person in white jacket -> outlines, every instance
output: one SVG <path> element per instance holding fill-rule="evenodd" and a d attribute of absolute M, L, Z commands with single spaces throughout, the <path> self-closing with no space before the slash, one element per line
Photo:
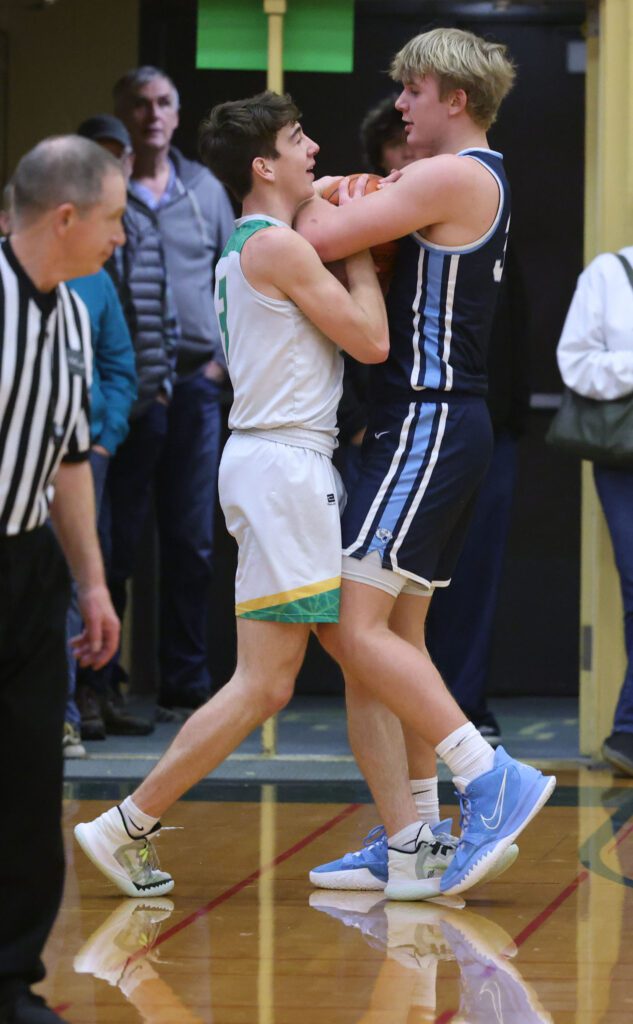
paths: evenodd
<path fill-rule="evenodd" d="M 626 269 L 614 253 L 604 253 L 595 258 L 579 277 L 557 349 L 558 366 L 564 383 L 575 392 L 594 399 L 609 400 L 633 394 L 633 284 L 627 277 Z M 621 771 L 633 777 L 633 470 L 608 468 L 594 463 L 594 479 L 610 533 L 622 591 L 627 667 L 615 712 L 612 733 L 604 742 L 602 752 L 607 761 Z M 621 254 L 633 268 L 633 246 L 621 250 Z"/>

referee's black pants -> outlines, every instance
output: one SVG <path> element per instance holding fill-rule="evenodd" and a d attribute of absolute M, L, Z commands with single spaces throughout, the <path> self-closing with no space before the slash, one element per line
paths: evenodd
<path fill-rule="evenodd" d="M 67 682 L 65 619 L 69 596 L 69 576 L 63 555 L 50 527 L 44 526 L 15 537 L 0 537 L 0 1008 L 11 1003 L 14 990 L 42 979 L 44 971 L 40 955 L 59 908 L 64 880 L 64 858 L 61 832 L 62 738 Z"/>

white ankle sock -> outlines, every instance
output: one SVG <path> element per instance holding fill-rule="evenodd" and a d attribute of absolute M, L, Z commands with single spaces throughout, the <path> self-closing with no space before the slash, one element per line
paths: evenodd
<path fill-rule="evenodd" d="M 495 753 L 493 749 L 481 735 L 472 723 L 468 722 L 450 734 L 435 748 L 437 754 L 447 765 L 453 775 L 472 781 L 482 774 L 492 769 L 494 762 Z"/>
<path fill-rule="evenodd" d="M 438 791 L 438 778 L 435 776 L 430 778 L 410 780 L 411 789 L 419 819 L 431 826 L 437 825 L 440 821 Z"/>
<path fill-rule="evenodd" d="M 417 839 L 421 829 L 421 825 L 420 821 L 415 821 L 402 829 L 392 837 L 388 837 L 388 847 L 403 852 L 411 853 L 415 851 Z"/>
<path fill-rule="evenodd" d="M 138 838 L 149 833 L 156 823 L 159 820 L 141 811 L 134 803 L 129 796 L 119 805 L 118 809 L 124 821 L 127 830 L 130 836 L 134 838 Z"/>

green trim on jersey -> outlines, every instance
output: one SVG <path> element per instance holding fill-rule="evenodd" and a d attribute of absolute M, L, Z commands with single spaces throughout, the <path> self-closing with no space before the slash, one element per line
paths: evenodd
<path fill-rule="evenodd" d="M 330 590 L 288 602 L 241 613 L 237 611 L 238 617 L 247 619 L 266 620 L 293 623 L 330 622 L 338 622 L 339 618 L 340 598 L 340 587 L 336 587 Z"/>
<path fill-rule="evenodd" d="M 232 252 L 240 253 L 247 240 L 260 229 L 278 225 L 271 221 L 263 219 L 257 219 L 248 222 L 236 228 L 228 240 L 221 257 L 226 257 Z"/>

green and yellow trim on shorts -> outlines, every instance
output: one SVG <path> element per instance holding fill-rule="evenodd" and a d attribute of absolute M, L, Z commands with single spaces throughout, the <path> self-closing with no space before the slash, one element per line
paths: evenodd
<path fill-rule="evenodd" d="M 283 592 L 238 603 L 235 608 L 236 616 L 241 618 L 294 623 L 329 622 L 338 622 L 339 617 L 341 576 Z"/>

